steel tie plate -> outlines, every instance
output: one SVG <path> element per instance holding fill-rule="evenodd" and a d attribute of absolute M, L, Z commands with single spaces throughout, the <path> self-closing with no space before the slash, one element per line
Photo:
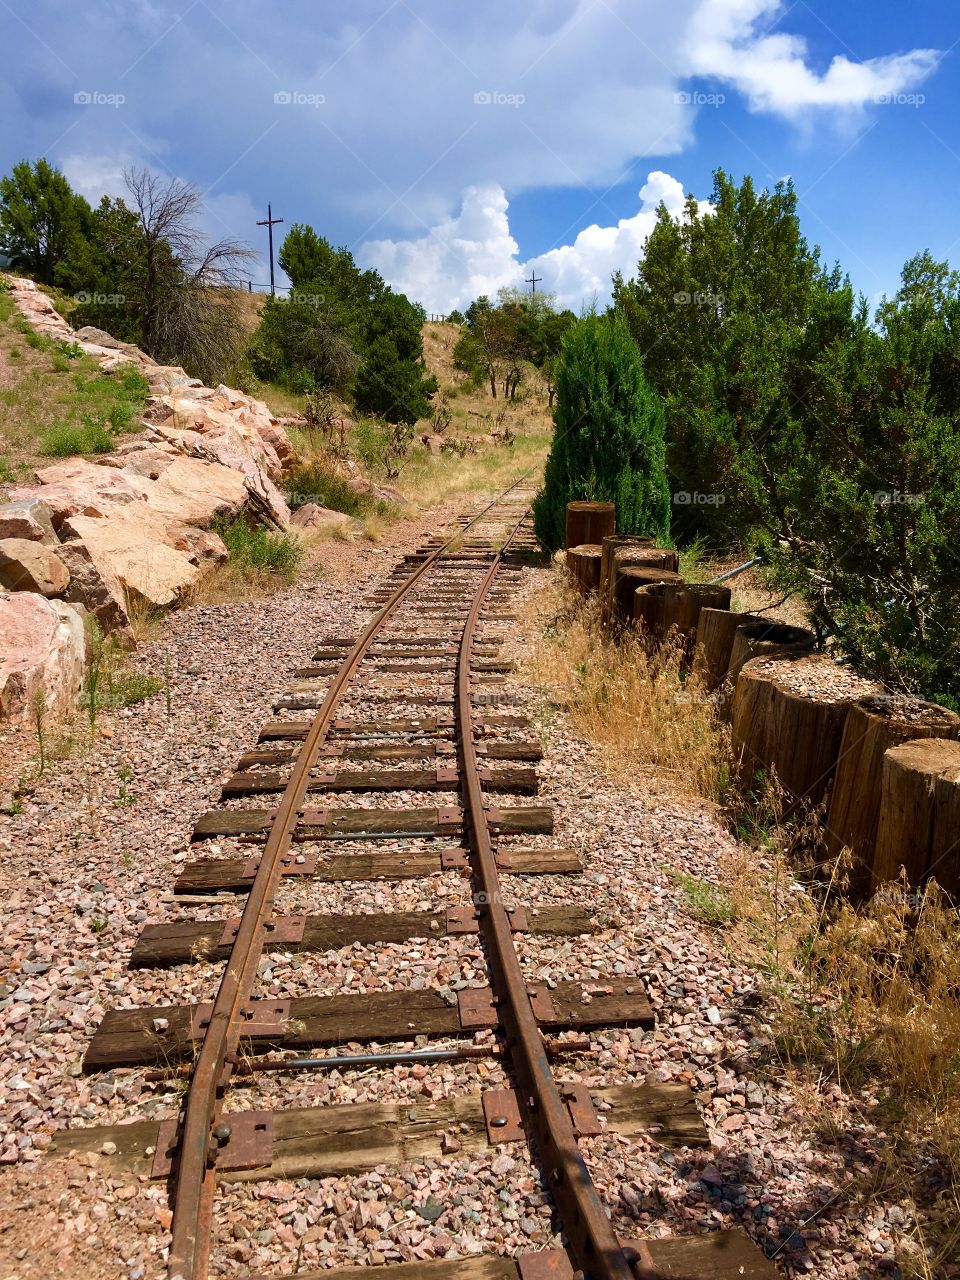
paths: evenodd
<path fill-rule="evenodd" d="M 279 869 L 281 876 L 311 876 L 316 873 L 318 861 L 318 855 L 314 853 L 307 854 L 291 853 L 283 858 Z M 254 854 L 247 858 L 244 863 L 241 878 L 253 880 L 256 875 L 260 862 L 260 854 Z"/>
<path fill-rule="evenodd" d="M 296 945 L 303 941 L 306 922 L 306 915 L 274 917 L 263 924 L 265 945 Z M 231 946 L 235 943 L 240 924 L 240 919 L 226 920 L 219 944 L 220 947 Z"/>
<path fill-rule="evenodd" d="M 495 999 L 490 987 L 462 988 L 457 994 L 458 1010 L 461 1026 L 465 1030 L 483 1029 L 497 1026 L 499 1022 Z"/>
<path fill-rule="evenodd" d="M 237 1171 L 269 1167 L 273 1161 L 274 1117 L 272 1111 L 247 1111 L 224 1115 L 216 1128 L 229 1129 L 229 1136 L 217 1145 L 214 1165 L 219 1172 Z M 166 1179 L 171 1173 L 178 1151 L 180 1138 L 178 1118 L 160 1121 L 156 1149 L 150 1176 L 154 1179 Z"/>
<path fill-rule="evenodd" d="M 485 1089 L 482 1094 L 482 1102 L 488 1138 L 491 1144 L 520 1141 L 525 1137 L 517 1096 L 513 1089 Z"/>
<path fill-rule="evenodd" d="M 284 1036 L 289 1019 L 291 1003 L 289 999 L 275 1000 L 253 1000 L 246 1003 L 241 1009 L 241 1038 L 247 1039 L 258 1038 L 278 1039 Z M 203 1039 L 215 1006 L 211 1003 L 204 1003 L 194 1007 L 191 1013 L 191 1039 Z"/>
<path fill-rule="evenodd" d="M 572 1124 L 578 1137 L 590 1137 L 600 1135 L 603 1130 L 588 1087 L 581 1084 L 563 1084 L 561 1088 L 561 1095 L 569 1112 Z"/>
<path fill-rule="evenodd" d="M 479 922 L 476 910 L 472 906 L 450 907 L 446 909 L 446 935 L 473 934 L 479 932 Z"/>

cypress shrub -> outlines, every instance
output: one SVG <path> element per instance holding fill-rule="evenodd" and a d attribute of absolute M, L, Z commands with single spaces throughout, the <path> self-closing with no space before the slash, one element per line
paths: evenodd
<path fill-rule="evenodd" d="M 551 553 L 563 545 L 566 503 L 577 500 L 610 501 L 616 504 L 618 532 L 665 540 L 669 535 L 670 497 L 665 464 L 665 421 L 662 400 L 646 381 L 639 351 L 621 317 L 592 315 L 575 324 L 563 343 L 556 378 L 555 434 L 545 470 L 544 484 L 534 503 L 535 529 L 542 546 Z"/>

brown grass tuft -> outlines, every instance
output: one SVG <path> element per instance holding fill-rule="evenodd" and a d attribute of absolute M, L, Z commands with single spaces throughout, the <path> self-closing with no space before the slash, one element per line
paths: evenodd
<path fill-rule="evenodd" d="M 717 803 L 724 798 L 729 782 L 729 730 L 716 719 L 714 702 L 695 678 L 682 672 L 682 654 L 677 646 L 665 645 L 651 654 L 637 635 L 628 634 L 615 644 L 601 628 L 597 607 L 583 602 L 558 584 L 537 602 L 542 642 L 535 647 L 529 673 L 551 701 L 564 707 L 583 736 L 600 749 L 599 756 L 610 773 L 642 782 L 647 790 L 694 795 Z"/>

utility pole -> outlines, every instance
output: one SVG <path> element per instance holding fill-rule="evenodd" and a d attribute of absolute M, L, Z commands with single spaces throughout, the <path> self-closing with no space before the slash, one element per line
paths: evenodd
<path fill-rule="evenodd" d="M 526 279 L 525 282 L 531 284 L 532 288 L 532 295 L 535 295 L 537 283 L 542 283 L 543 277 L 536 277 L 535 268 L 533 268 L 531 277 Z"/>
<path fill-rule="evenodd" d="M 273 225 L 281 224 L 284 220 L 282 218 L 272 219 L 272 206 L 268 202 L 268 218 L 257 222 L 258 226 L 268 226 L 271 296 L 275 296 L 274 264 L 273 241 L 272 229 Z"/>

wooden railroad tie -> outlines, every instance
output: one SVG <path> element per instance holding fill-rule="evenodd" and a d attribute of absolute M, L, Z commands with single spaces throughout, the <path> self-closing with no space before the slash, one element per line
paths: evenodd
<path fill-rule="evenodd" d="M 281 875 L 308 876 L 323 882 L 418 879 L 449 870 L 470 871 L 466 850 L 439 848 L 435 850 L 338 854 L 321 857 L 303 854 L 294 855 L 281 866 Z M 244 893 L 250 890 L 259 862 L 259 854 L 248 858 L 198 859 L 185 864 L 176 881 L 173 892 L 184 895 L 229 892 Z M 551 849 L 505 848 L 497 856 L 498 868 L 505 873 L 520 875 L 559 874 L 580 874 L 584 868 L 575 849 Z"/>
<path fill-rule="evenodd" d="M 265 944 L 271 951 L 320 952 L 340 949 L 354 944 L 387 943 L 479 932 L 478 913 L 473 907 L 436 912 L 396 912 L 307 916 L 274 917 L 264 925 Z M 144 925 L 129 961 L 132 967 L 158 967 L 203 960 L 228 958 L 236 936 L 238 921 L 188 921 Z M 596 929 L 589 916 L 579 907 L 555 906 L 537 910 L 515 909 L 510 920 L 515 930 L 544 935 L 567 936 L 594 933 Z"/>
<path fill-rule="evenodd" d="M 347 838 L 352 839 L 449 835 L 462 830 L 463 812 L 457 807 L 416 809 L 307 808 L 302 811 L 293 837 L 297 840 Z M 192 832 L 192 841 L 215 837 L 256 838 L 268 834 L 274 820 L 275 810 L 252 809 L 212 810 L 201 815 Z M 491 828 L 506 834 L 553 834 L 553 809 L 538 807 L 492 807 L 487 812 Z"/>
<path fill-rule="evenodd" d="M 489 987 L 465 988 L 452 1004 L 437 990 L 379 992 L 322 997 L 299 997 L 287 1001 L 251 1000 L 245 1008 L 245 1045 L 255 1041 L 263 1047 L 306 1049 L 354 1042 L 408 1040 L 418 1035 L 458 1036 L 499 1024 L 495 997 Z M 176 1005 L 107 1011 L 88 1046 L 83 1062 L 86 1070 L 182 1061 L 192 1056 L 197 1040 L 203 1033 L 201 1005 Z M 653 1027 L 654 1016 L 641 979 L 619 977 L 599 982 L 563 981 L 551 989 L 541 986 L 531 989 L 540 1026 L 552 1030 L 628 1026 Z"/>

